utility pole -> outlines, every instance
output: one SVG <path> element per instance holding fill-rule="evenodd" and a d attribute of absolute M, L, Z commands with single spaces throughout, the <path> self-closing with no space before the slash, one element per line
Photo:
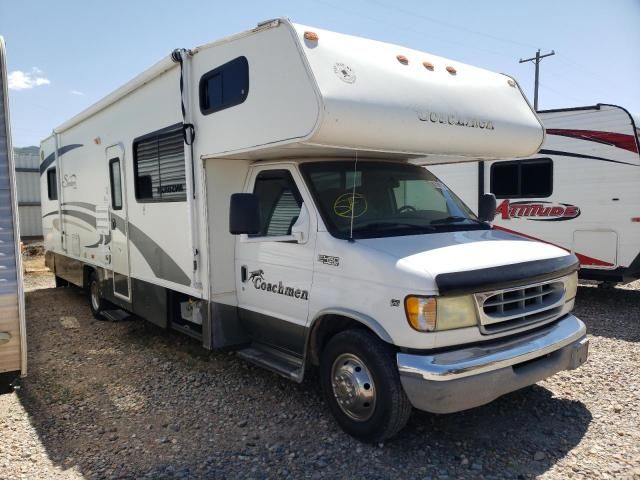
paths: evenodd
<path fill-rule="evenodd" d="M 539 77 L 539 66 L 541 59 L 555 54 L 554 49 L 549 53 L 542 55 L 540 53 L 540 49 L 538 49 L 535 57 L 530 58 L 526 59 L 520 59 L 519 63 L 530 62 L 534 62 L 535 66 L 535 72 L 534 95 L 534 110 L 537 111 L 538 109 L 538 99 Z"/>

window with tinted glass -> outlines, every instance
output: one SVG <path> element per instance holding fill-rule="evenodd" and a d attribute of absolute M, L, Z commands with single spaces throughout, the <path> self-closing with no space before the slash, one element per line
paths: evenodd
<path fill-rule="evenodd" d="M 494 163 L 491 167 L 491 191 L 498 198 L 541 198 L 551 196 L 553 189 L 553 164 L 551 159 L 544 158 L 542 159 L 528 160 L 509 162 L 500 162 Z"/>
<path fill-rule="evenodd" d="M 255 181 L 254 194 L 258 197 L 260 216 L 260 232 L 254 236 L 282 236 L 291 235 L 292 227 L 299 217 L 302 201 L 299 191 L 295 184 L 290 172 L 286 170 L 261 171 Z"/>
<path fill-rule="evenodd" d="M 184 147 L 182 124 L 172 126 L 135 139 L 133 144 L 134 158 L 134 171 L 135 195 L 137 200 L 145 202 L 178 201 L 186 201 L 186 181 Z"/>
<path fill-rule="evenodd" d="M 120 161 L 118 158 L 110 159 L 109 165 L 109 169 L 111 192 L 111 205 L 113 210 L 118 210 L 122 209 L 122 185 L 121 180 Z"/>
<path fill-rule="evenodd" d="M 243 103 L 247 97 L 249 89 L 249 70 L 247 58 L 243 56 L 235 59 L 208 72 L 201 77 L 199 84 L 199 97 L 200 109 L 203 115 L 210 114 Z"/>
<path fill-rule="evenodd" d="M 48 196 L 49 200 L 58 200 L 57 184 L 57 180 L 56 171 L 55 167 L 47 170 L 47 186 Z"/>

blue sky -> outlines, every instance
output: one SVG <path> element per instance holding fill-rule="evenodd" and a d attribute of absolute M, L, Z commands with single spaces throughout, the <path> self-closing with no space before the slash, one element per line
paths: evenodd
<path fill-rule="evenodd" d="M 533 64 L 518 64 L 520 58 L 533 56 L 537 48 L 556 51 L 556 55 L 543 60 L 541 66 L 540 109 L 588 105 L 600 102 L 620 104 L 636 114 L 640 110 L 640 0 L 538 0 L 526 2 L 509 0 L 438 0 L 289 0 L 224 2 L 199 0 L 162 1 L 116 0 L 97 2 L 74 0 L 0 0 L 0 33 L 6 39 L 11 83 L 10 98 L 14 146 L 35 145 L 56 126 L 101 98 L 176 48 L 194 46 L 253 27 L 259 21 L 284 15 L 300 23 L 403 45 L 515 76 L 533 100 Z"/>

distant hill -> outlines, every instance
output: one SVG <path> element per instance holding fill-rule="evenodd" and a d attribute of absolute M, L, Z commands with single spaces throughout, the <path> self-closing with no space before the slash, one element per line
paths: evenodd
<path fill-rule="evenodd" d="M 26 147 L 16 147 L 14 148 L 14 152 L 18 154 L 31 155 L 36 155 L 36 157 L 39 153 L 39 147 L 35 146 L 28 146 Z"/>

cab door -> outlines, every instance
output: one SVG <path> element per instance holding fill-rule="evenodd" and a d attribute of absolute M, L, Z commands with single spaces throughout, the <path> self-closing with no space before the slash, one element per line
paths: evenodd
<path fill-rule="evenodd" d="M 298 355 L 303 354 L 306 324 L 309 310 L 309 297 L 312 283 L 316 225 L 307 206 L 311 204 L 299 173 L 292 167 L 279 166 L 257 167 L 251 176 L 247 191 L 255 194 L 258 198 L 261 219 L 260 232 L 256 235 L 241 235 L 236 238 L 236 280 L 240 320 L 246 333 L 253 340 Z M 305 233 L 296 239 L 293 234 L 302 224 Z"/>
<path fill-rule="evenodd" d="M 113 292 L 115 296 L 130 302 L 131 296 L 128 233 L 127 209 L 124 171 L 124 149 L 120 144 L 106 148 L 106 157 L 108 168 L 110 193 L 109 216 L 111 235 L 111 259 Z"/>

